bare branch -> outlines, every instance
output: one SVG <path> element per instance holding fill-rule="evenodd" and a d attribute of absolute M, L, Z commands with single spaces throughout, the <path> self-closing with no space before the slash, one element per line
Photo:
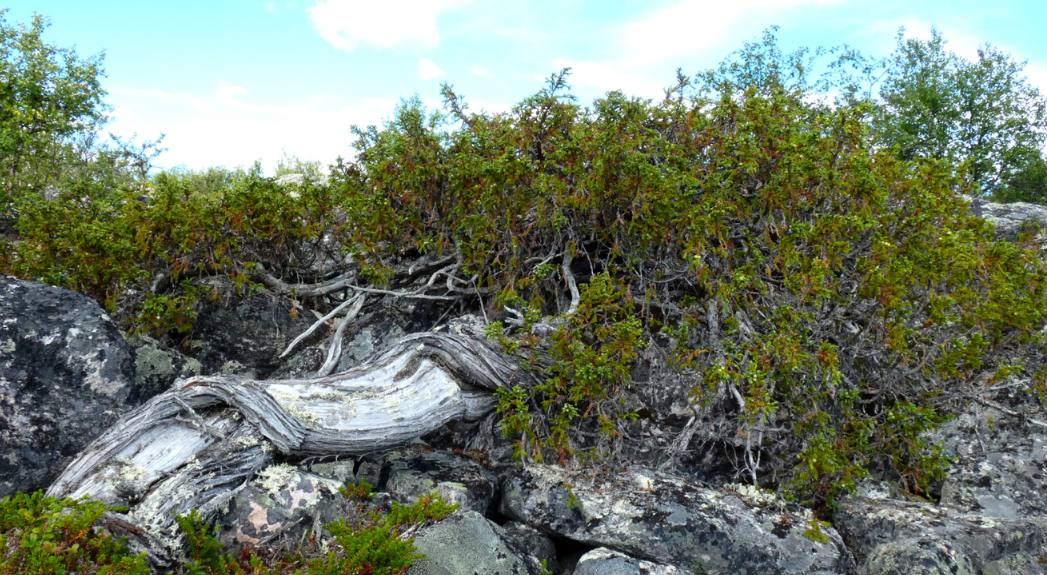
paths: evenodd
<path fill-rule="evenodd" d="M 283 358 L 290 354 L 297 344 L 304 340 L 318 329 L 322 325 L 334 317 L 344 309 L 364 296 L 358 294 L 342 303 L 329 313 L 318 320 L 306 330 L 292 341 L 285 350 L 279 357 Z"/>
<path fill-rule="evenodd" d="M 342 340 L 346 329 L 359 313 L 363 307 L 366 301 L 366 296 L 362 295 L 357 298 L 356 302 L 349 310 L 335 334 L 324 363 L 316 374 L 319 376 L 327 376 L 332 372 L 341 356 L 342 346 Z"/>

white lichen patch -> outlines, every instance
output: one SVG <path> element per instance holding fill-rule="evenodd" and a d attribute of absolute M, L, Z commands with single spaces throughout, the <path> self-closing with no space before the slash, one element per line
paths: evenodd
<path fill-rule="evenodd" d="M 318 427 L 324 422 L 319 416 L 311 411 L 300 406 L 298 403 L 302 401 L 302 397 L 297 391 L 292 388 L 281 386 L 271 386 L 267 391 L 287 413 L 305 425 L 308 426 Z"/>
<path fill-rule="evenodd" d="M 273 497 L 275 497 L 283 490 L 288 487 L 293 478 L 297 475 L 297 469 L 290 465 L 284 464 L 270 466 L 258 473 L 258 477 L 254 482 Z"/>
<path fill-rule="evenodd" d="M 10 338 L 0 343 L 0 352 L 13 353 L 16 349 L 16 344 L 14 340 Z"/>
<path fill-rule="evenodd" d="M 740 484 L 726 484 L 725 489 L 732 491 L 741 499 L 751 506 L 765 507 L 770 506 L 783 507 L 785 503 L 775 492 L 750 485 Z"/>
<path fill-rule="evenodd" d="M 306 426 L 316 427 L 320 427 L 323 422 L 321 418 L 311 411 L 294 405 L 284 406 L 287 412 Z"/>
<path fill-rule="evenodd" d="M 238 446 L 246 449 L 252 447 L 259 445 L 262 442 L 256 436 L 250 435 L 244 435 L 237 438 L 234 443 Z"/>
<path fill-rule="evenodd" d="M 113 460 L 105 476 L 105 484 L 110 488 L 114 488 L 121 487 L 125 489 L 131 487 L 135 493 L 141 493 L 147 486 L 143 484 L 143 480 L 147 478 L 148 473 L 147 469 L 138 465 L 131 459 L 123 457 L 118 457 Z"/>

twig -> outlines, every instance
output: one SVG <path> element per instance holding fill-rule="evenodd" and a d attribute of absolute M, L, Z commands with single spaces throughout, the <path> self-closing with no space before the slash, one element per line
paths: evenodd
<path fill-rule="evenodd" d="M 347 288 L 366 293 L 394 296 L 398 298 L 415 299 L 435 300 L 440 301 L 456 301 L 460 297 L 452 296 L 437 296 L 418 293 L 396 291 L 373 288 L 368 288 L 355 285 L 346 285 Z"/>
<path fill-rule="evenodd" d="M 571 303 L 567 311 L 567 315 L 575 313 L 579 307 L 580 301 L 580 293 L 573 274 L 570 267 L 574 257 L 565 252 L 563 260 L 562 269 L 565 279 L 571 294 Z"/>
<path fill-rule="evenodd" d="M 366 296 L 361 295 L 347 313 L 341 324 L 335 334 L 332 344 L 329 349 L 325 362 L 317 373 L 318 376 L 326 376 L 330 374 L 336 366 L 341 355 L 342 347 L 342 338 L 347 327 L 358 314 L 366 301 Z"/>
<path fill-rule="evenodd" d="M 306 330 L 292 341 L 285 350 L 279 357 L 283 358 L 290 354 L 297 344 L 304 340 L 330 319 L 334 317 L 344 309 L 363 296 L 359 294 L 343 302 L 332 311 L 318 320 Z"/>

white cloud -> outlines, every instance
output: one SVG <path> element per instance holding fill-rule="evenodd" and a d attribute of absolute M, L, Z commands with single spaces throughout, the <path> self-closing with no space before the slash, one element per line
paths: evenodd
<path fill-rule="evenodd" d="M 291 104 L 264 104 L 250 100 L 245 89 L 222 82 L 213 93 L 207 96 L 152 90 L 113 89 L 109 92 L 120 100 L 119 113 L 114 115 L 109 131 L 125 137 L 134 132 L 151 139 L 163 131 L 166 135 L 163 144 L 168 150 L 157 159 L 157 165 L 168 168 L 183 165 L 195 170 L 211 166 L 249 166 L 256 160 L 262 160 L 263 166 L 271 171 L 286 152 L 304 159 L 332 163 L 338 155 L 348 158 L 353 154 L 351 125 L 379 125 L 394 112 L 396 101 L 373 99 L 350 100 L 341 96 L 320 94 Z M 149 125 L 144 118 L 163 118 L 163 125 Z"/>
<path fill-rule="evenodd" d="M 492 74 L 488 71 L 478 66 L 470 66 L 467 70 L 472 74 L 484 77 L 492 77 Z"/>
<path fill-rule="evenodd" d="M 220 82 L 218 87 L 216 90 L 216 97 L 220 100 L 228 100 L 233 99 L 238 96 L 246 95 L 247 92 L 245 88 L 233 85 L 226 82 Z"/>
<path fill-rule="evenodd" d="M 418 72 L 421 79 L 425 80 L 438 78 L 445 75 L 444 71 L 441 69 L 431 60 L 422 58 L 418 62 Z"/>
<path fill-rule="evenodd" d="M 1030 84 L 1038 88 L 1041 95 L 1047 97 L 1047 65 L 1039 62 L 1033 62 L 1029 61 L 1024 69 L 1024 73 Z"/>
<path fill-rule="evenodd" d="M 337 48 L 351 52 L 361 43 L 387 48 L 406 42 L 417 42 L 427 47 L 439 45 L 440 39 L 437 23 L 437 13 L 464 0 L 318 0 L 308 11 L 322 38 Z"/>
<path fill-rule="evenodd" d="M 621 66 L 610 63 L 591 61 L 572 61 L 562 58 L 554 61 L 554 69 L 560 69 L 568 67 L 572 69 L 567 81 L 569 85 L 595 88 L 602 92 L 621 90 L 628 96 L 637 96 L 647 98 L 658 98 L 664 95 L 663 86 L 651 81 L 649 75 L 642 72 L 630 71 Z"/>
<path fill-rule="evenodd" d="M 271 2 L 265 2 L 263 5 L 269 14 L 273 14 L 275 11 L 276 7 L 275 3 L 270 1 Z"/>
<path fill-rule="evenodd" d="M 682 0 L 673 5 L 654 13 L 641 20 L 628 24 L 623 31 L 623 40 L 627 49 L 626 56 L 629 61 L 635 62 L 656 61 L 708 49 L 736 39 L 738 25 L 755 23 L 761 29 L 773 23 L 766 17 L 798 9 L 823 7 L 840 3 L 845 0 Z"/>
<path fill-rule="evenodd" d="M 904 37 L 925 40 L 931 39 L 931 31 L 935 25 L 913 16 L 909 16 L 872 23 L 864 28 L 863 33 L 875 37 L 891 39 L 890 51 L 893 51 L 895 35 L 899 29 L 904 27 Z M 964 58 L 971 60 L 977 60 L 979 47 L 984 44 L 984 41 L 972 35 L 948 26 L 944 26 L 937 26 L 946 41 L 946 49 Z"/>

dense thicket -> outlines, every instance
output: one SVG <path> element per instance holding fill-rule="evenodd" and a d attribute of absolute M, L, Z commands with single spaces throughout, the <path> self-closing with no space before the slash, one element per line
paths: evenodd
<path fill-rule="evenodd" d="M 339 304 L 346 289 L 429 299 L 439 313 L 474 311 L 488 318 L 490 335 L 541 373 L 540 383 L 501 394 L 503 428 L 527 457 L 613 455 L 623 422 L 641 416 L 625 399 L 639 369 L 654 366 L 690 380 L 693 417 L 667 458 L 703 442 L 725 446 L 738 456 L 737 471 L 752 482 L 788 486 L 796 493 L 828 498 L 872 470 L 917 491 L 942 470 L 947 458 L 921 435 L 980 390 L 1006 377 L 1022 377 L 1044 392 L 1043 333 L 1047 280 L 1040 237 L 1029 234 L 1016 244 L 994 241 L 991 225 L 971 215 L 963 194 L 981 193 L 964 164 L 883 146 L 870 119 L 881 113 L 876 101 L 854 97 L 847 105 L 830 105 L 812 96 L 803 78 L 803 54 L 784 58 L 767 42 L 747 47 L 735 61 L 692 81 L 684 77 L 657 103 L 612 92 L 583 109 L 568 93 L 566 71 L 550 78 L 548 86 L 504 114 L 472 114 L 461 97 L 445 86 L 446 114 L 428 111 L 415 100 L 405 101 L 386 125 L 357 131 L 355 159 L 334 166 L 329 182 L 281 185 L 257 172 L 159 173 L 139 187 L 111 186 L 89 178 L 76 181 L 53 200 L 21 202 L 17 235 L 0 244 L 0 271 L 88 292 L 125 318 L 130 326 L 176 337 L 191 331 L 197 301 L 213 296 L 203 278 L 231 276 L 242 293 L 264 288 L 302 306 L 325 311 Z"/>

